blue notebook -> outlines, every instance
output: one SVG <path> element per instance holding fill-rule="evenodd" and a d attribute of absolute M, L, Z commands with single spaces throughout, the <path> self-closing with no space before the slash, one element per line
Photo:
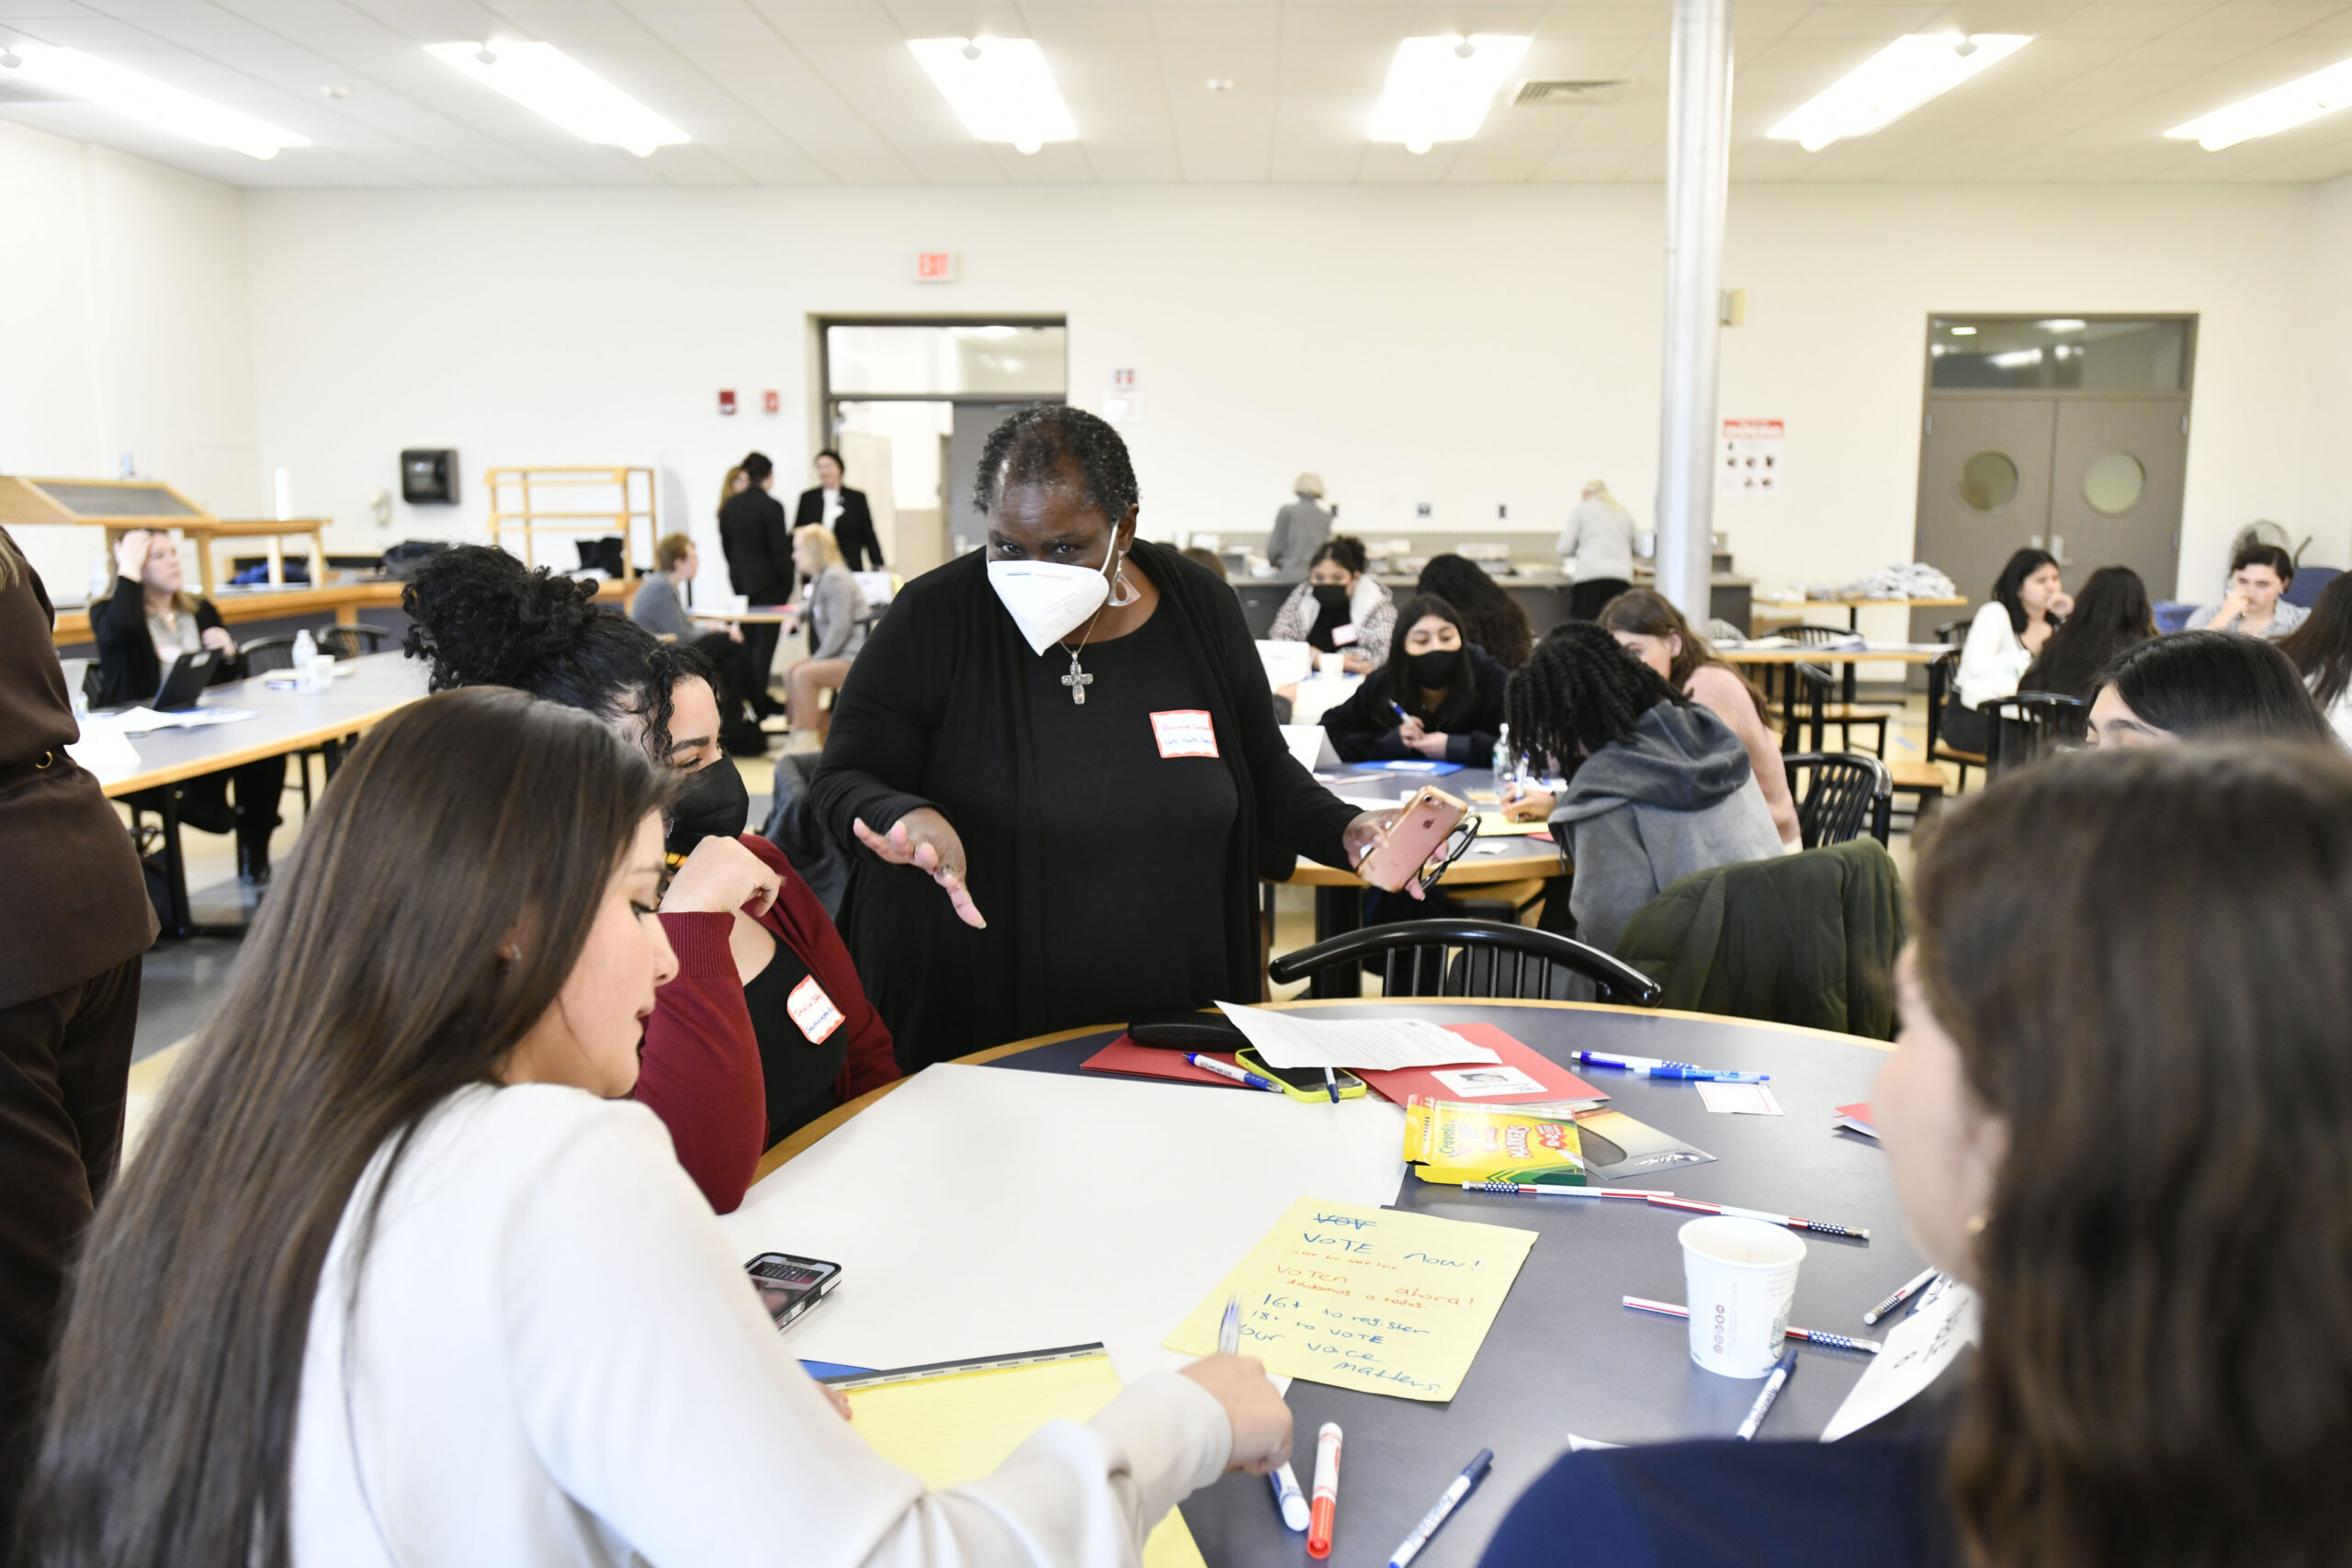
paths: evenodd
<path fill-rule="evenodd" d="M 1464 764 L 1449 761 L 1430 760 L 1401 760 L 1381 761 L 1368 765 L 1392 772 L 1434 775 L 1442 775 L 1463 771 Z"/>

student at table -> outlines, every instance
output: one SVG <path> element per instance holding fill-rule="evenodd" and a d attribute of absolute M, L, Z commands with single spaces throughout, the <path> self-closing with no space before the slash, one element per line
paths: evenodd
<path fill-rule="evenodd" d="M 90 604 L 88 615 L 97 651 L 93 706 L 129 706 L 150 703 L 161 690 L 170 660 L 207 649 L 220 656 L 209 683 L 222 684 L 243 677 L 243 664 L 214 604 L 185 589 L 183 566 L 175 544 L 166 533 L 131 528 L 116 541 L 117 580 L 107 595 Z M 181 782 L 178 811 L 182 825 L 214 834 L 234 834 L 239 879 L 251 886 L 270 881 L 270 837 L 281 821 L 279 804 L 286 784 L 286 758 L 279 754 Z M 141 792 L 129 804 L 159 810 L 154 792 Z"/>
<path fill-rule="evenodd" d="M 1481 567 L 1460 555 L 1448 552 L 1431 558 L 1420 574 L 1416 592 L 1447 600 L 1460 613 L 1464 633 L 1507 671 L 1522 667 L 1532 652 L 1532 637 L 1527 615 L 1517 601 Z"/>
<path fill-rule="evenodd" d="M 1396 618 L 1396 605 L 1386 588 L 1368 571 L 1368 556 L 1362 540 L 1342 534 L 1327 540 L 1315 550 L 1306 581 L 1297 585 L 1281 605 L 1268 634 L 1269 641 L 1304 641 L 1320 652 L 1339 654 L 1347 673 L 1368 674 L 1386 662 Z"/>
<path fill-rule="evenodd" d="M 809 657 L 788 665 L 786 673 L 791 728 L 797 732 L 814 732 L 821 740 L 830 728 L 830 714 L 818 704 L 820 692 L 839 689 L 866 638 L 866 602 L 860 585 L 845 563 L 832 534 L 821 526 L 808 524 L 795 531 L 793 558 L 806 586 L 802 607 L 810 648 Z"/>
<path fill-rule="evenodd" d="M 865 492 L 843 487 L 844 464 L 839 453 L 829 448 L 820 451 L 812 462 L 819 484 L 800 493 L 794 519 L 794 538 L 811 526 L 824 528 L 837 540 L 838 553 L 850 571 L 885 570 L 886 564 Z"/>
<path fill-rule="evenodd" d="M 2292 661 L 2273 643 L 2234 633 L 2195 630 L 2154 639 L 2125 651 L 2103 671 L 2088 715 L 2087 742 L 2092 749 L 2130 749 L 2194 739 L 2308 741 L 2332 739 L 2334 732 Z"/>
<path fill-rule="evenodd" d="M 2088 701 L 2094 694 L 2101 672 L 2120 654 L 2159 635 L 2143 583 L 2136 572 L 2126 567 L 2105 567 L 2094 571 L 2075 598 L 2073 610 L 2054 630 L 2019 680 L 2018 691 L 2052 693 Z"/>
<path fill-rule="evenodd" d="M 1347 700 L 1326 713 L 1322 722 L 1336 752 L 1344 761 L 1425 759 L 1480 766 L 1490 764 L 1505 713 L 1503 697 L 1510 672 L 1467 637 L 1459 612 L 1444 599 L 1424 594 L 1407 603 L 1398 621 L 1408 629 L 1385 666 L 1362 683 Z"/>
<path fill-rule="evenodd" d="M 1572 1539 L 1579 1559 L 1623 1568 L 1837 1568 L 1971 1563 L 2107 1568 L 2252 1568 L 2342 1562 L 2352 1522 L 2341 1457 L 2352 1439 L 2352 1314 L 2343 1285 L 2352 1236 L 2352 1057 L 2342 1038 L 2352 1003 L 2352 762 L 2329 749 L 2233 747 L 2055 758 L 1947 807 L 1944 826 L 1922 846 L 1914 893 L 1916 942 L 1896 971 L 1903 1027 L 1870 1100 L 1910 1235 L 1928 1261 L 1975 1288 L 1982 1299 L 1983 1342 L 1954 1406 L 1904 1437 L 1853 1436 L 1836 1443 L 1710 1440 L 1567 1455 L 1520 1497 L 1485 1552 L 1489 1568 L 1551 1560 Z"/>
<path fill-rule="evenodd" d="M 2333 578 L 2322 591 L 2307 619 L 2278 644 L 2281 650 L 2295 664 L 2340 740 L 2352 747 L 2352 572 Z"/>
<path fill-rule="evenodd" d="M 530 569 L 497 547 L 462 545 L 428 561 L 404 593 L 409 656 L 431 660 L 431 689 L 507 685 L 594 715 L 679 779 L 666 848 L 683 860 L 660 905 L 663 923 L 683 964 L 679 978 L 662 988 L 649 1032 L 640 1095 L 671 1128 L 680 1159 L 721 1213 L 737 1207 L 763 1150 L 828 1110 L 898 1077 L 888 1031 L 873 1009 L 823 905 L 772 843 L 746 830 L 750 798 L 739 771 L 721 748 L 709 668 L 692 649 L 661 642 L 626 619 L 595 608 L 590 585 Z"/>
<path fill-rule="evenodd" d="M 722 739 L 729 752 L 763 755 L 767 742 L 749 711 L 750 686 L 742 626 L 737 623 L 690 617 L 684 601 L 684 586 L 699 576 L 699 550 L 687 534 L 675 532 L 657 541 L 654 573 L 643 578 L 630 608 L 630 618 L 657 637 L 695 647 L 708 660 L 718 676 L 716 691 L 722 716 Z"/>
<path fill-rule="evenodd" d="M 1766 724 L 1764 696 L 1736 670 L 1724 660 L 1670 602 L 1651 589 L 1634 589 L 1612 598 L 1600 611 L 1596 620 L 1629 652 L 1681 693 L 1706 707 L 1733 729 L 1745 750 L 1784 848 L 1793 852 L 1801 847 L 1802 834 L 1780 743 Z"/>
<path fill-rule="evenodd" d="M 988 437 L 973 493 L 988 523 L 987 547 L 910 581 L 871 635 L 841 692 L 810 799 L 855 863 L 842 913 L 845 937 L 909 1070 L 1046 1031 L 1261 994 L 1261 974 L 1256 913 L 1259 875 L 1287 874 L 1291 854 L 1352 867 L 1393 812 L 1355 813 L 1295 761 L 1272 719 L 1265 673 L 1233 591 L 1170 549 L 1136 537 L 1140 491 L 1124 444 L 1109 423 L 1073 407 L 1050 404 L 1016 412 Z"/>
<path fill-rule="evenodd" d="M 679 964 L 654 913 L 673 777 L 588 716 L 503 690 L 433 696 L 391 716 L 356 749 L 156 1115 L 139 1158 L 95 1224 L 76 1287 L 27 1516 L 26 1562 L 46 1564 L 665 1564 L 1066 1565 L 1136 1562 L 1145 1529 L 1229 1467 L 1267 1471 L 1289 1450 L 1290 1416 L 1256 1361 L 1221 1356 L 1137 1380 L 1091 1422 L 1045 1427 L 989 1477 L 939 1494 L 878 1458 L 793 1358 L 745 1279 L 741 1257 L 673 1161 L 662 1124 L 626 1098 L 639 1075 L 640 1028 Z"/>
<path fill-rule="evenodd" d="M 1576 872 L 1566 907 L 1577 939 L 1611 952 L 1634 912 L 1678 878 L 1715 866 L 1780 855 L 1784 848 L 1744 746 L 1729 726 L 1621 648 L 1611 634 L 1592 622 L 1567 622 L 1552 631 L 1510 682 L 1506 704 L 1515 749 L 1558 770 L 1567 782 L 1560 794 L 1521 789 L 1504 804 L 1511 819 L 1544 818 Z"/>
<path fill-rule="evenodd" d="M 38 1391 L 60 1314 L 71 1254 L 113 1177 L 120 1145 L 126 1083 L 138 1017 L 143 953 L 159 929 L 128 833 L 96 781 L 64 750 L 79 735 L 52 638 L 54 612 L 40 579 L 5 528 L 0 530 L 0 866 L 6 867 L 6 897 L 0 899 L 0 1542 L 9 1539 L 15 1500 L 29 1461 Z"/>
<path fill-rule="evenodd" d="M 2295 575 L 2293 558 L 2279 546 L 2256 544 L 2242 550 L 2233 558 L 2227 592 L 2222 603 L 2199 605 L 2188 618 L 2187 628 L 2233 632 L 2267 638 L 2282 637 L 2302 624 L 2308 613 L 2303 607 L 2285 602 L 2281 597 Z"/>
<path fill-rule="evenodd" d="M 718 517 L 721 540 L 733 590 L 754 606 L 779 606 L 789 600 L 794 586 L 789 559 L 790 546 L 783 509 L 773 496 L 774 465 L 764 454 L 752 451 L 741 465 L 744 486 L 723 501 Z M 775 622 L 752 624 L 745 628 L 745 665 L 752 686 L 749 694 L 755 715 L 764 718 L 781 711 L 767 691 L 782 626 Z"/>
<path fill-rule="evenodd" d="M 2052 556 L 2038 548 L 2021 548 L 2014 553 L 1994 583 L 1990 599 L 1975 613 L 1964 643 L 1953 688 L 1947 697 L 1939 727 L 1943 740 L 1962 751 L 1986 755 L 1991 742 L 1990 722 L 1981 705 L 2017 694 L 2020 678 L 2072 606 Z"/>

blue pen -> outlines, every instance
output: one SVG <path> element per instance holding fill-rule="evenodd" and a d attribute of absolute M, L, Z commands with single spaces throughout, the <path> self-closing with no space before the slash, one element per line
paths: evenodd
<path fill-rule="evenodd" d="M 1571 1053 L 1573 1059 L 1586 1064 L 1611 1067 L 1646 1077 L 1703 1081 L 1739 1083 L 1758 1083 L 1769 1081 L 1770 1075 L 1703 1068 L 1693 1064 L 1579 1050 Z"/>
<path fill-rule="evenodd" d="M 1387 1568 L 1407 1568 L 1467 1495 L 1480 1483 L 1491 1466 L 1492 1450 L 1481 1449 L 1406 1540 L 1390 1556 Z"/>
<path fill-rule="evenodd" d="M 1183 1057 L 1190 1065 L 1253 1089 L 1279 1093 L 1283 1092 L 1281 1086 L 1261 1076 L 1197 1053 L 1186 1052 Z"/>
<path fill-rule="evenodd" d="M 1796 1367 L 1798 1351 L 1792 1346 L 1784 1349 L 1755 1403 L 1735 1433 L 1736 1440 L 1751 1441 Z"/>

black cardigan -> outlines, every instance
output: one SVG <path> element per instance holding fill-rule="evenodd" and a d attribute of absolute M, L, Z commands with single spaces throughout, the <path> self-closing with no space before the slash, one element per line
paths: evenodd
<path fill-rule="evenodd" d="M 718 514 L 721 541 L 733 592 L 743 594 L 752 605 L 781 604 L 789 598 L 795 581 L 782 505 L 767 491 L 755 485 L 726 500 Z"/>
<path fill-rule="evenodd" d="M 885 563 L 867 499 L 863 491 L 844 487 L 841 491 L 842 511 L 832 531 L 846 563 L 851 570 L 883 570 Z M 794 527 L 823 525 L 823 491 L 820 487 L 802 491 L 797 502 Z M 860 563 L 870 559 L 870 567 Z"/>
<path fill-rule="evenodd" d="M 160 692 L 164 675 L 146 623 L 143 591 L 139 583 L 119 577 L 110 594 L 89 606 L 89 618 L 97 650 L 98 689 L 92 698 L 94 706 L 119 706 L 151 702 Z M 212 602 L 198 596 L 195 614 L 198 633 L 225 626 Z M 219 661 L 210 681 L 213 685 L 242 678 L 242 658 L 232 655 Z"/>
<path fill-rule="evenodd" d="M 1346 762 L 1420 758 L 1422 754 L 1406 746 L 1398 737 L 1402 723 L 1389 702 L 1385 667 L 1367 676 L 1345 702 L 1326 712 L 1322 722 L 1339 756 Z M 1476 698 L 1471 723 L 1449 730 L 1445 760 L 1473 767 L 1488 765 L 1507 714 L 1504 693 L 1510 673 L 1480 646 L 1464 643 L 1475 671 Z M 1405 659 L 1401 632 L 1392 653 L 1392 660 Z M 1432 716 L 1418 714 L 1427 727 Z"/>
<path fill-rule="evenodd" d="M 1052 1028 L 1053 998 L 1041 994 L 1045 926 L 1038 773 L 1050 764 L 1032 749 L 1023 674 L 1035 656 L 989 588 L 984 551 L 974 551 L 909 582 L 870 636 L 837 697 L 828 742 L 808 794 L 820 819 L 851 856 L 854 874 L 838 920 L 868 993 L 890 1028 L 906 1071 Z M 1336 798 L 1294 760 L 1273 721 L 1269 686 L 1238 600 L 1227 584 L 1170 549 L 1138 539 L 1132 558 L 1163 595 L 1156 615 L 1173 615 L 1206 691 L 1219 750 L 1238 786 L 1239 815 L 1224 853 L 1228 999 L 1255 1000 L 1261 988 L 1255 911 L 1258 876 L 1288 874 L 1295 853 L 1344 867 L 1343 833 L 1357 809 Z M 881 862 L 855 840 L 854 821 L 883 833 L 909 811 L 938 807 L 964 840 L 971 895 L 989 926 L 966 928 L 926 873 Z M 941 801 L 989 799 L 1011 795 L 1014 827 L 1010 835 L 978 833 Z M 1150 865 L 1113 864 L 1103 875 L 1148 878 Z M 1133 962 L 1151 963 L 1147 945 Z"/>

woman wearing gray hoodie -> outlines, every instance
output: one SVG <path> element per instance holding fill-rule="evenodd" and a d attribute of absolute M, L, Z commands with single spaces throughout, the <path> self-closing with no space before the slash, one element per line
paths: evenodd
<path fill-rule="evenodd" d="M 1679 694 L 1592 622 L 1568 622 L 1549 635 L 1509 683 L 1507 705 L 1514 744 L 1532 759 L 1549 759 L 1568 781 L 1557 797 L 1536 790 L 1514 793 L 1505 814 L 1518 820 L 1544 817 L 1574 870 L 1568 906 L 1577 939 L 1611 952 L 1635 911 L 1676 880 L 1725 863 L 1774 857 L 1782 852 L 1780 838 L 1740 738 L 1719 716 Z"/>

